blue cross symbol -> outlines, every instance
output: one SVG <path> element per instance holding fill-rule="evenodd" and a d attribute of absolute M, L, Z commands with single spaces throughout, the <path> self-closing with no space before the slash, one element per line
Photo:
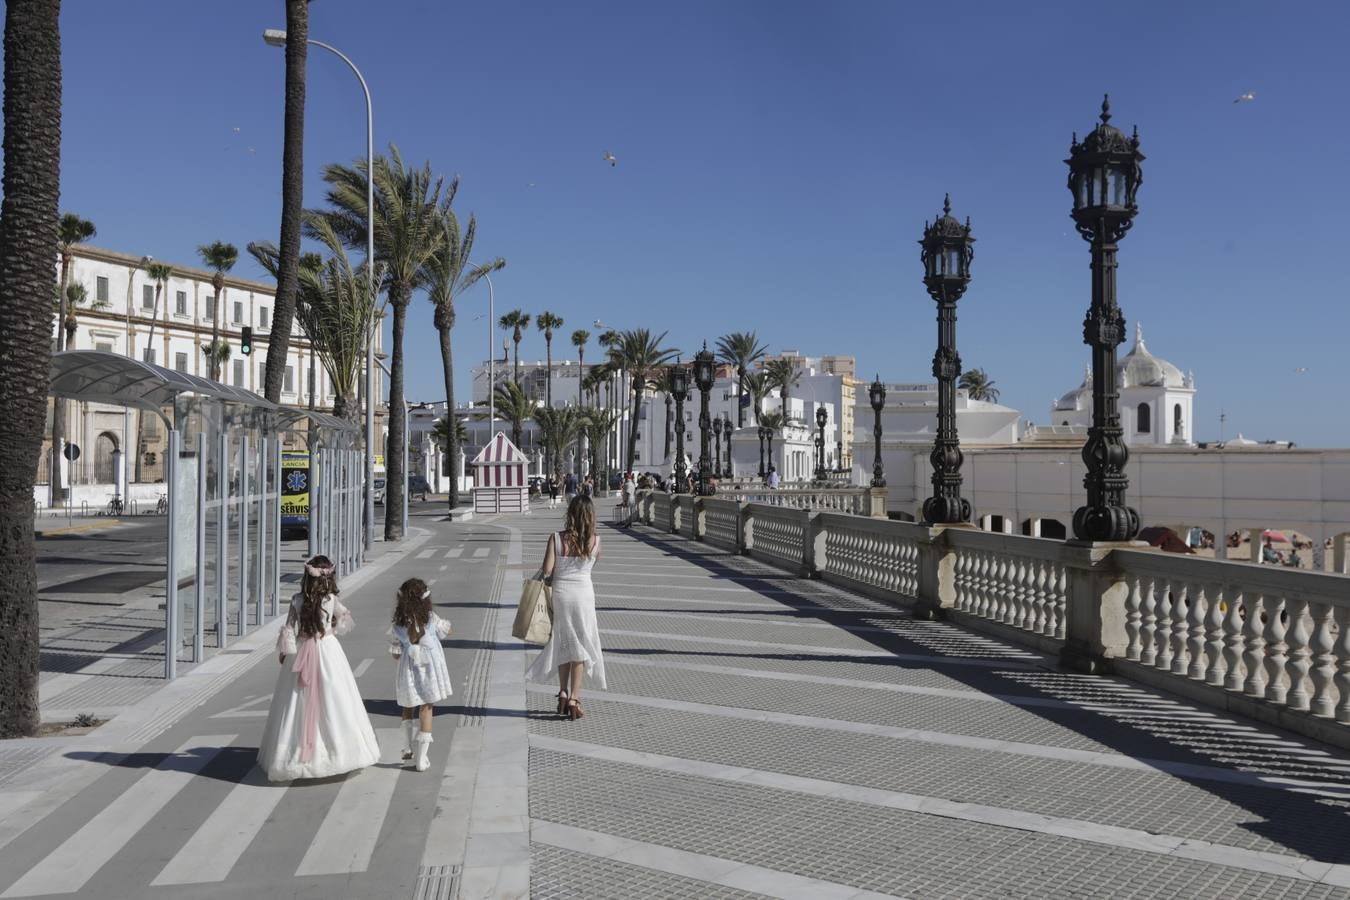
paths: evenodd
<path fill-rule="evenodd" d="M 287 485 L 289 490 L 295 492 L 306 490 L 307 482 L 306 472 L 301 471 L 293 471 L 287 477 Z"/>

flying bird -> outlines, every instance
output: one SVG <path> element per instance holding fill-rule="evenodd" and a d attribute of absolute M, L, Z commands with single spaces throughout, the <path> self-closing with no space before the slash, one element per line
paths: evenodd
<path fill-rule="evenodd" d="M 236 134 L 240 133 L 240 127 L 236 126 L 234 126 L 232 130 Z"/>
<path fill-rule="evenodd" d="M 1307 372 L 1307 367 L 1299 367 L 1295 369 L 1295 374 L 1302 374 Z"/>
<path fill-rule="evenodd" d="M 616 166 L 616 159 L 614 155 L 610 151 L 606 151 L 604 155 L 604 160 L 609 162 L 612 168 Z"/>
<path fill-rule="evenodd" d="M 1236 103 L 1249 102 L 1254 100 L 1255 96 L 1254 92 L 1249 91 L 1238 96 L 1233 102 Z"/>

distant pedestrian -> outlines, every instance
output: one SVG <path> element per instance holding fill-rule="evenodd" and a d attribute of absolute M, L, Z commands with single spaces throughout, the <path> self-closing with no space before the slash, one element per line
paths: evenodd
<path fill-rule="evenodd" d="M 600 540 L 596 530 L 595 510 L 591 499 L 583 494 L 573 499 L 567 510 L 564 530 L 549 537 L 541 572 L 551 582 L 553 619 L 551 636 L 527 671 L 528 680 L 538 683 L 549 683 L 556 676 L 560 688 L 557 697 L 557 714 L 573 720 L 581 718 L 580 692 L 585 678 L 589 677 L 597 689 L 606 690 L 607 686 L 595 610 L 595 597 L 591 571 L 600 554 Z"/>
<path fill-rule="evenodd" d="M 776 470 L 773 466 L 770 466 L 767 477 L 767 485 L 769 489 L 777 489 L 780 482 L 779 476 Z"/>
<path fill-rule="evenodd" d="M 549 509 L 557 508 L 560 486 L 558 477 L 555 475 L 549 478 L 547 486 L 549 495 Z"/>
<path fill-rule="evenodd" d="M 595 488 L 595 483 L 593 475 L 588 475 L 585 479 L 581 486 L 580 495 L 589 499 L 593 497 Z"/>
<path fill-rule="evenodd" d="M 451 634 L 451 622 L 439 617 L 432 609 L 431 591 L 423 580 L 412 577 L 401 585 L 396 596 L 393 620 L 389 633 L 394 639 L 390 647 L 390 654 L 399 660 L 396 682 L 396 698 L 401 709 L 404 743 L 403 760 L 411 760 L 419 773 L 429 768 L 429 745 L 433 742 L 432 731 L 434 704 L 451 696 L 452 689 L 441 641 Z"/>
<path fill-rule="evenodd" d="M 564 489 L 566 498 L 570 503 L 570 500 L 577 492 L 578 483 L 577 476 L 570 472 L 564 477 Z"/>
<path fill-rule="evenodd" d="M 625 528 L 631 525 L 634 507 L 636 499 L 636 485 L 632 473 L 629 473 L 622 484 L 620 499 L 621 523 Z"/>
<path fill-rule="evenodd" d="M 349 663 L 336 637 L 353 629 L 352 616 L 339 600 L 334 564 L 328 557 L 319 554 L 305 564 L 300 591 L 292 598 L 287 618 L 278 635 L 277 646 L 280 669 L 258 755 L 258 763 L 270 781 L 324 778 L 371 766 L 379 761 L 379 746 Z M 296 657 L 292 666 L 285 666 L 288 656 Z"/>

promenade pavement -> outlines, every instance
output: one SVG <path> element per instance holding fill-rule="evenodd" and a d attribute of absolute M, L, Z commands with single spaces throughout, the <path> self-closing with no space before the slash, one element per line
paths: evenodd
<path fill-rule="evenodd" d="M 60 752 L 0 783 L 0 898 L 27 897 L 623 898 L 876 897 L 1350 897 L 1350 756 L 1117 679 L 1067 674 L 1041 655 L 772 569 L 755 561 L 645 528 L 602 527 L 603 554 L 594 572 L 610 690 L 584 692 L 585 718 L 564 722 L 553 714 L 555 685 L 526 685 L 523 672 L 534 653 L 508 635 L 522 579 L 538 566 L 548 533 L 561 526 L 561 511 L 537 510 L 529 516 L 489 516 L 465 523 L 426 522 L 381 568 L 344 593 L 358 627 L 342 641 L 387 754 L 382 764 L 344 778 L 268 786 L 252 764 L 276 672 L 272 626 L 232 647 L 237 668 L 173 687 L 179 702 L 132 709 L 89 736 L 62 739 Z M 431 770 L 420 774 L 397 766 L 392 674 L 383 634 L 394 586 L 413 575 L 427 579 L 456 632 L 445 644 L 457 695 L 438 712 Z"/>

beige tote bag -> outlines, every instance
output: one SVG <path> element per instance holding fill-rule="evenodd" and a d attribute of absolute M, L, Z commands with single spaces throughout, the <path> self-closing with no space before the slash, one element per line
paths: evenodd
<path fill-rule="evenodd" d="M 551 598 L 551 588 L 538 576 L 525 580 L 512 630 L 513 636 L 528 643 L 541 645 L 547 643 L 551 635 L 552 625 Z"/>

